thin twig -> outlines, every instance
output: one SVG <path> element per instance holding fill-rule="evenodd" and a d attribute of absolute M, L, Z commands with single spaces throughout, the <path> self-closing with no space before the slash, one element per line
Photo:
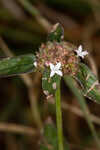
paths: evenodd
<path fill-rule="evenodd" d="M 42 123 L 39 112 L 37 110 L 37 103 L 36 98 L 37 100 L 37 94 L 35 93 L 34 95 L 34 89 L 35 91 L 34 86 L 33 88 L 29 88 L 28 92 L 29 94 L 30 104 L 32 113 L 34 117 L 34 121 L 35 121 L 38 128 L 42 128 Z M 37 75 L 36 74 L 37 79 L 39 79 Z"/>
<path fill-rule="evenodd" d="M 79 117 L 83 117 L 84 119 L 84 115 L 82 111 L 77 107 L 76 107 L 64 102 L 62 102 L 62 108 L 66 110 L 66 109 L 79 116 Z M 100 125 L 100 118 L 92 114 L 89 114 L 89 116 L 93 122 L 99 125 Z"/>
<path fill-rule="evenodd" d="M 79 28 L 79 27 L 78 23 L 69 16 L 64 14 L 64 13 L 58 11 L 54 9 L 49 7 L 45 4 L 39 1 L 37 7 L 38 10 L 43 14 L 45 18 L 47 18 L 53 22 L 59 22 L 63 25 L 65 29 L 70 30 L 74 29 L 72 30 L 78 30 Z M 54 16 L 56 17 L 53 17 Z"/>
<path fill-rule="evenodd" d="M 9 132 L 13 133 L 26 134 L 31 136 L 36 134 L 36 132 L 33 128 L 24 126 L 22 125 L 18 125 L 10 123 L 0 123 L 0 132 Z"/>
<path fill-rule="evenodd" d="M 73 113 L 80 117 L 84 118 L 84 114 L 83 113 L 80 109 L 80 108 L 73 106 L 72 105 L 67 103 L 63 101 L 62 100 L 61 105 L 62 109 L 67 110 L 68 110 Z M 98 125 L 100 125 L 100 118 L 90 113 L 89 116 L 92 121 L 93 122 Z M 50 99 L 48 99 L 48 101 L 50 104 L 54 104 L 54 99 L 52 98 Z"/>
<path fill-rule="evenodd" d="M 19 3 L 23 6 L 24 6 L 24 7 L 31 15 L 35 17 L 38 23 L 43 26 L 43 27 L 48 33 L 50 31 L 51 27 L 51 23 L 40 14 L 39 10 L 38 10 L 33 6 L 26 0 L 18 0 Z"/>
<path fill-rule="evenodd" d="M 10 13 L 11 11 L 11 15 L 15 17 L 16 19 L 21 20 L 25 18 L 25 15 L 22 10 L 18 5 L 15 0 L 6 0 L 8 1 L 4 0 L 1 0 L 1 2 L 5 8 L 9 10 Z"/>

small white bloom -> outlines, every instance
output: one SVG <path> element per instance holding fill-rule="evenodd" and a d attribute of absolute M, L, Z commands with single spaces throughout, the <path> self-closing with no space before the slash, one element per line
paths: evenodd
<path fill-rule="evenodd" d="M 37 67 L 37 62 L 34 62 L 34 66 Z"/>
<path fill-rule="evenodd" d="M 86 51 L 82 51 L 82 45 L 80 45 L 77 50 L 74 51 L 78 54 L 76 55 L 83 58 L 85 58 L 83 57 L 89 53 Z"/>
<path fill-rule="evenodd" d="M 57 75 L 62 76 L 63 75 L 61 69 L 60 71 L 61 67 L 61 63 L 60 62 L 55 65 L 51 63 L 50 64 L 51 74 L 50 72 L 50 77 L 54 76 L 55 74 L 59 74 Z"/>

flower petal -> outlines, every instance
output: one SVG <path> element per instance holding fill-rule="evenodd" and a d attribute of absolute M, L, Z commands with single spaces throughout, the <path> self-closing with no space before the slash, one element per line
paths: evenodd
<path fill-rule="evenodd" d="M 88 52 L 87 51 L 83 51 L 82 54 L 83 56 L 84 54 L 84 56 L 88 54 Z"/>
<path fill-rule="evenodd" d="M 53 77 L 55 73 L 55 71 L 51 71 L 50 76 L 51 77 Z"/>
<path fill-rule="evenodd" d="M 82 46 L 81 44 L 78 48 L 78 52 L 81 53 L 82 51 Z"/>
<path fill-rule="evenodd" d="M 53 70 L 54 70 L 55 66 L 51 63 L 50 64 L 50 69 Z"/>
<path fill-rule="evenodd" d="M 59 70 L 61 66 L 61 63 L 60 62 L 56 64 L 55 69 L 55 70 Z"/>
<path fill-rule="evenodd" d="M 64 75 L 63 74 L 62 71 L 58 70 L 59 71 L 54 72 L 60 76 Z"/>

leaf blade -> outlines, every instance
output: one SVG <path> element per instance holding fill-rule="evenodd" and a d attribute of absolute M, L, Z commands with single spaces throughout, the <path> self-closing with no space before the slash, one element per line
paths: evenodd
<path fill-rule="evenodd" d="M 34 67 L 34 63 L 33 65 L 34 61 L 36 61 L 36 57 L 32 54 L 26 54 L 28 55 L 24 55 L 13 57 L 10 58 L 10 57 L 2 59 L 1 61 L 0 59 L 0 77 L 4 77 L 9 76 L 17 75 L 30 72 L 34 71 L 35 65 Z"/>
<path fill-rule="evenodd" d="M 100 85 L 97 78 L 92 72 L 85 64 L 81 63 L 79 65 L 79 70 L 76 76 L 76 77 L 79 82 L 80 84 L 81 82 L 82 88 L 82 92 L 85 96 L 94 101 L 98 103 L 100 103 Z"/>

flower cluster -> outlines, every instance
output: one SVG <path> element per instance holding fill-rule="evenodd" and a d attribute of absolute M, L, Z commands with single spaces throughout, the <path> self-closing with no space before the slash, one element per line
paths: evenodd
<path fill-rule="evenodd" d="M 54 76 L 56 74 L 60 76 L 63 76 L 64 74 L 68 74 L 72 76 L 73 76 L 77 73 L 78 69 L 79 57 L 80 57 L 84 58 L 88 53 L 87 51 L 83 51 L 81 44 L 77 49 L 74 45 L 73 45 L 70 43 L 62 41 L 63 42 L 57 43 L 59 42 L 47 42 L 45 46 L 45 44 L 42 44 L 38 53 L 37 54 L 37 62 L 34 63 L 34 66 L 40 68 L 38 69 L 43 71 L 46 68 L 44 67 L 49 67 L 50 69 L 50 78 Z M 76 51 L 76 55 L 75 53 Z"/>

